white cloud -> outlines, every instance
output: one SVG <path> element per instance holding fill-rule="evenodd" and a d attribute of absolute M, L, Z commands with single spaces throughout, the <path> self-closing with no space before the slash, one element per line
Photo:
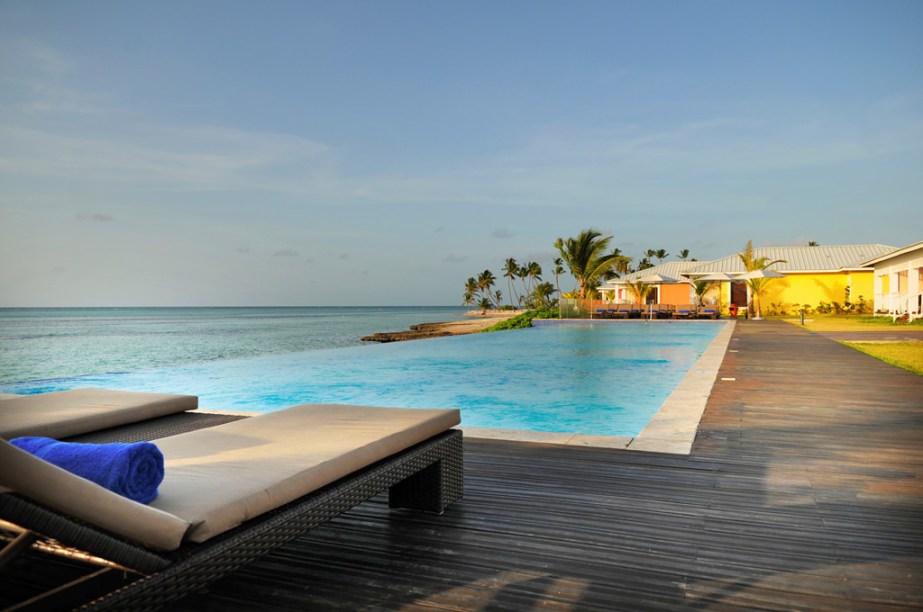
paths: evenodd
<path fill-rule="evenodd" d="M 13 39 L 0 42 L 0 56 L 5 60 L 0 82 L 6 93 L 6 110 L 20 112 L 32 117 L 44 115 L 107 114 L 122 112 L 115 104 L 112 96 L 106 92 L 88 91 L 79 85 L 78 62 L 72 57 L 66 56 L 55 49 L 32 40 Z"/>
<path fill-rule="evenodd" d="M 120 132 L 90 136 L 0 124 L 0 137 L 6 144 L 0 155 L 0 171 L 22 176 L 87 181 L 109 181 L 147 184 L 156 183 L 167 189 L 220 190 L 247 188 L 273 190 L 294 179 L 272 175 L 281 168 L 297 167 L 297 172 L 310 173 L 326 152 L 326 147 L 301 138 L 217 128 L 151 128 L 135 125 Z"/>

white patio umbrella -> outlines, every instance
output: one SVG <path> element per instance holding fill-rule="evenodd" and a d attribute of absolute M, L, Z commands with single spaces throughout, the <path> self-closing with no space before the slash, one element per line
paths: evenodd
<path fill-rule="evenodd" d="M 736 275 L 735 279 L 745 280 L 763 278 L 780 278 L 785 277 L 785 274 L 769 269 L 758 269 Z"/>
<path fill-rule="evenodd" d="M 681 282 L 681 280 L 676 278 L 670 277 L 655 273 L 639 277 L 637 281 L 647 284 L 676 283 Z"/>
<path fill-rule="evenodd" d="M 769 269 L 758 269 L 737 275 L 737 279 L 744 280 L 760 279 L 781 278 L 785 276 L 785 274 Z M 757 310 L 756 316 L 752 320 L 762 320 L 760 299 L 759 295 L 756 296 Z"/>
<path fill-rule="evenodd" d="M 731 274 L 723 272 L 714 272 L 691 280 L 702 280 L 714 282 L 728 282 L 736 280 L 739 277 L 732 276 Z M 719 289 L 718 296 L 718 312 L 721 313 L 721 292 Z"/>
<path fill-rule="evenodd" d="M 703 280 L 720 282 L 737 280 L 740 276 L 734 276 L 728 273 L 722 272 L 715 272 L 710 274 L 695 278 L 694 280 Z"/>

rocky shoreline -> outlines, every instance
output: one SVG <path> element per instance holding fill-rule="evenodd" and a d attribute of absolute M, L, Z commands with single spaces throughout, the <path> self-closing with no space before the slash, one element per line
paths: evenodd
<path fill-rule="evenodd" d="M 501 313 L 471 314 L 468 320 L 449 322 L 423 323 L 410 326 L 410 330 L 393 332 L 381 332 L 360 338 L 362 341 L 383 343 L 469 334 L 479 332 L 497 323 L 517 315 L 520 311 L 505 311 Z"/>

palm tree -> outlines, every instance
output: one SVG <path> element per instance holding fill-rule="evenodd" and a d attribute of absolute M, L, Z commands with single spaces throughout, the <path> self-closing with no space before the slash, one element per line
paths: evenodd
<path fill-rule="evenodd" d="M 533 261 L 526 261 L 519 269 L 519 276 L 522 280 L 522 295 L 525 308 L 532 308 L 533 298 L 536 277 L 535 272 L 537 269 L 540 276 L 542 272 L 542 267 Z"/>
<path fill-rule="evenodd" d="M 479 291 L 483 292 L 487 297 L 489 301 L 494 303 L 497 309 L 499 309 L 502 295 L 498 290 L 496 294 L 492 294 L 491 291 L 494 285 L 496 278 L 490 270 L 484 270 L 478 277 L 476 282 Z"/>
<path fill-rule="evenodd" d="M 534 286 L 541 280 L 542 270 L 541 265 L 536 262 L 529 262 L 527 265 L 528 276 L 530 280 L 530 288 L 533 288 L 534 292 Z"/>
<path fill-rule="evenodd" d="M 554 258 L 553 262 L 555 266 L 553 272 L 555 276 L 555 286 L 558 293 L 560 294 L 559 276 L 565 272 L 563 259 L 559 258 Z"/>
<path fill-rule="evenodd" d="M 485 291 L 489 291 L 493 286 L 495 282 L 496 278 L 490 270 L 484 270 L 477 278 L 477 285 L 480 290 Z"/>
<path fill-rule="evenodd" d="M 508 258 L 505 263 L 503 270 L 503 276 L 507 278 L 510 291 L 510 301 L 512 306 L 514 306 L 513 299 L 519 300 L 518 296 L 515 291 L 513 280 L 519 273 L 519 268 L 518 264 L 514 258 Z"/>
<path fill-rule="evenodd" d="M 688 258 L 690 254 L 690 253 L 689 249 L 682 249 L 678 254 L 682 261 L 686 262 Z"/>
<path fill-rule="evenodd" d="M 638 262 L 637 271 L 639 271 L 653 267 L 653 265 L 648 257 L 644 257 Z"/>
<path fill-rule="evenodd" d="M 519 296 L 519 308 L 522 309 L 522 304 L 530 293 L 527 281 L 529 277 L 529 261 L 520 266 L 516 273 L 519 277 L 519 279 L 522 283 L 522 295 Z"/>
<path fill-rule="evenodd" d="M 553 306 L 553 302 L 549 297 L 555 293 L 555 287 L 549 282 L 545 282 L 537 285 L 536 286 L 533 293 L 535 304 L 538 307 L 549 308 Z"/>
<path fill-rule="evenodd" d="M 698 280 L 693 280 L 691 283 L 695 294 L 697 298 L 697 306 L 702 306 L 704 302 L 704 298 L 710 288 L 714 285 L 714 281 Z"/>
<path fill-rule="evenodd" d="M 662 264 L 664 259 L 669 255 L 666 251 L 665 249 L 658 249 L 655 253 L 655 255 L 658 259 L 659 263 Z"/>
<path fill-rule="evenodd" d="M 631 271 L 630 265 L 632 258 L 622 255 L 621 249 L 615 248 L 612 253 L 620 258 L 614 264 L 613 269 L 617 276 L 630 273 Z"/>
<path fill-rule="evenodd" d="M 809 241 L 807 246 L 813 247 L 820 246 L 818 242 L 814 241 Z"/>
<path fill-rule="evenodd" d="M 612 237 L 603 235 L 599 232 L 591 228 L 583 231 L 575 238 L 558 238 L 554 245 L 567 265 L 578 284 L 580 299 L 586 299 L 588 294 L 594 292 L 599 280 L 603 274 L 616 265 L 622 255 L 606 252 Z"/>
<path fill-rule="evenodd" d="M 635 296 L 639 304 L 643 305 L 648 295 L 653 289 L 653 285 L 647 284 L 640 281 L 628 281 L 626 284 L 630 293 Z"/>
<path fill-rule="evenodd" d="M 474 304 L 479 289 L 477 280 L 473 277 L 468 277 L 470 278 L 466 281 L 464 297 L 464 305 Z"/>
<path fill-rule="evenodd" d="M 787 263 L 786 260 L 769 260 L 766 256 L 756 257 L 752 244 L 752 240 L 749 240 L 744 253 L 737 253 L 740 259 L 748 272 L 759 270 L 764 270 L 777 263 Z M 760 301 L 761 294 L 766 284 L 773 279 L 767 278 L 754 278 L 746 280 L 751 289 L 751 293 L 755 302 L 757 318 L 761 318 Z"/>

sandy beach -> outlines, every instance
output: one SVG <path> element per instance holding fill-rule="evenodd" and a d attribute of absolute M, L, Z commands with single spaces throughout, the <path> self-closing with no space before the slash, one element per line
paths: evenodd
<path fill-rule="evenodd" d="M 500 312 L 490 311 L 484 314 L 478 311 L 467 312 L 467 319 L 461 321 L 426 323 L 412 325 L 409 330 L 393 332 L 380 332 L 361 338 L 361 340 L 371 342 L 391 342 L 477 333 L 499 322 L 514 317 L 523 311 L 504 311 Z"/>

